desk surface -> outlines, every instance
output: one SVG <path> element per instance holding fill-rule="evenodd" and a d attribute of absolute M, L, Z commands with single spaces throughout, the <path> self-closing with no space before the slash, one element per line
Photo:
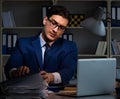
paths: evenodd
<path fill-rule="evenodd" d="M 61 96 L 54 93 L 49 93 L 47 98 L 45 99 L 120 99 L 120 98 L 115 97 L 117 96 L 110 95 L 106 95 L 94 96 L 78 97 L 74 97 L 70 96 L 72 97 L 68 96 Z M 14 96 L 13 94 L 12 96 L 8 97 L 10 96 L 5 97 L 7 96 L 1 97 L 0 95 L 0 99 L 42 99 L 40 97 L 34 96 L 32 94 L 32 98 L 31 96 L 27 96 L 26 98 L 26 95 L 22 95 L 18 96 L 20 95 L 16 95 Z M 72 87 L 68 88 L 70 87 L 64 89 L 67 90 L 74 90 L 76 89 Z"/>
<path fill-rule="evenodd" d="M 117 99 L 117 98 L 111 95 L 108 95 L 96 96 L 82 97 L 75 97 L 61 96 L 53 94 L 50 94 L 47 99 Z"/>
<path fill-rule="evenodd" d="M 73 97 L 61 96 L 53 94 L 49 94 L 48 98 L 45 99 L 120 99 L 120 98 L 117 98 L 111 95 L 108 95 L 96 96 L 82 97 Z M 18 96 L 14 96 L 10 97 L 2 97 L 4 98 L 0 97 L 0 99 L 40 99 L 42 98 L 36 97 L 28 97 L 20 96 L 22 97 Z"/>

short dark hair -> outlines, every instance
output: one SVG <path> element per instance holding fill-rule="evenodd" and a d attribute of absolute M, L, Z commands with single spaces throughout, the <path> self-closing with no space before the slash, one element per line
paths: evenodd
<path fill-rule="evenodd" d="M 59 5 L 54 5 L 48 8 L 47 17 L 49 18 L 53 15 L 58 15 L 62 16 L 62 17 L 67 19 L 69 22 L 70 18 L 70 15 L 68 14 L 70 14 L 68 10 L 63 6 Z"/>

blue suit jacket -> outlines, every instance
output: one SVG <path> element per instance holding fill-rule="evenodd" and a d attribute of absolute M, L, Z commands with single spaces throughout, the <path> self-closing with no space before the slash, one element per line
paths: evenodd
<path fill-rule="evenodd" d="M 30 74 L 32 74 L 41 71 L 39 70 L 44 70 L 48 72 L 59 72 L 61 76 L 63 84 L 67 84 L 72 77 L 76 68 L 77 64 L 77 48 L 75 43 L 70 41 L 65 40 L 60 38 L 54 42 L 54 43 L 51 47 L 49 51 L 48 59 L 46 63 L 48 65 L 43 68 L 42 58 L 42 54 L 41 49 L 39 36 L 38 35 L 34 37 L 24 38 L 20 38 L 17 40 L 16 47 L 8 61 L 5 67 L 5 73 L 7 78 L 9 78 L 9 72 L 11 68 L 19 68 L 20 66 L 24 66 L 24 65 L 29 67 L 30 69 Z"/>

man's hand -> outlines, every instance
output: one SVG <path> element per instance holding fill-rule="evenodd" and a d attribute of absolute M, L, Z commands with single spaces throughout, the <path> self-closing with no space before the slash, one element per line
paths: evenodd
<path fill-rule="evenodd" d="M 41 71 L 40 73 L 43 79 L 48 83 L 55 81 L 54 80 L 54 75 L 52 73 L 48 73 L 45 71 Z"/>
<path fill-rule="evenodd" d="M 11 72 L 11 76 L 14 77 L 19 77 L 29 73 L 30 69 L 26 66 L 22 66 L 19 68 L 16 69 L 18 70 L 14 70 Z"/>

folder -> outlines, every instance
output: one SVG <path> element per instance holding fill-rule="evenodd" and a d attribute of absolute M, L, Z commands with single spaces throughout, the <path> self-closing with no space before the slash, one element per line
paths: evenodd
<path fill-rule="evenodd" d="M 16 44 L 17 38 L 17 34 L 13 34 L 12 37 L 12 49 L 14 50 Z"/>
<path fill-rule="evenodd" d="M 119 20 L 120 22 L 120 7 L 117 7 L 117 22 Z"/>
<path fill-rule="evenodd" d="M 12 52 L 12 34 L 7 34 L 7 54 L 11 54 Z"/>
<path fill-rule="evenodd" d="M 2 35 L 2 54 L 7 54 L 7 35 L 8 34 L 4 33 Z"/>
<path fill-rule="evenodd" d="M 67 40 L 67 34 L 65 32 L 62 36 L 63 39 Z"/>
<path fill-rule="evenodd" d="M 102 6 L 104 13 L 102 17 L 103 21 L 105 25 L 106 27 L 107 25 L 107 19 L 106 21 L 107 17 L 107 7 L 106 6 Z"/>
<path fill-rule="evenodd" d="M 112 6 L 111 17 L 112 20 L 116 20 L 116 7 L 114 6 Z"/>
<path fill-rule="evenodd" d="M 69 41 L 73 41 L 73 34 L 72 33 L 68 33 L 68 39 Z"/>

